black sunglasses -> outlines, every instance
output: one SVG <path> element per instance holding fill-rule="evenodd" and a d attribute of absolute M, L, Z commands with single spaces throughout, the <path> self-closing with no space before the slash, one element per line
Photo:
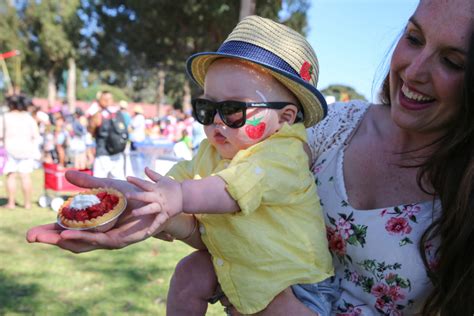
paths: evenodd
<path fill-rule="evenodd" d="M 216 113 L 218 113 L 224 124 L 232 128 L 240 128 L 246 123 L 246 108 L 262 108 L 281 109 L 290 104 L 289 102 L 245 102 L 228 100 L 228 101 L 215 102 L 205 99 L 198 98 L 192 100 L 193 116 L 198 122 L 204 125 L 209 125 L 213 124 Z"/>

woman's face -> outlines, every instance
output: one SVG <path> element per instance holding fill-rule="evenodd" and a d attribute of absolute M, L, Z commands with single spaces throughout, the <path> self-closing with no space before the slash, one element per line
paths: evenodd
<path fill-rule="evenodd" d="M 390 71 L 390 88 L 391 110 L 392 117 L 396 124 L 403 129 L 419 133 L 437 133 L 446 128 L 460 108 L 462 100 L 462 88 L 469 41 L 473 29 L 474 7 L 474 0 L 421 0 L 417 10 L 411 18 L 402 37 L 395 48 L 391 62 Z"/>

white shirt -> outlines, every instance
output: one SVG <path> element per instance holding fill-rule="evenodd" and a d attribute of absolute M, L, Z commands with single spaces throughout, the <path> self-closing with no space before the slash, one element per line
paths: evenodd
<path fill-rule="evenodd" d="M 145 140 L 146 136 L 146 122 L 145 117 L 141 114 L 137 114 L 132 118 L 131 122 L 131 126 L 130 124 L 132 130 L 130 134 L 130 140 L 134 142 L 141 142 Z"/>

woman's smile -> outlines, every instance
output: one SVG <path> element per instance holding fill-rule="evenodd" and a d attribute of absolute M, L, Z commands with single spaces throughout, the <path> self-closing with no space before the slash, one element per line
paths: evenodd
<path fill-rule="evenodd" d="M 437 100 L 414 89 L 409 87 L 405 82 L 400 90 L 399 97 L 399 102 L 402 107 L 408 110 L 412 110 L 416 111 L 419 110 L 423 110 L 433 105 L 433 102 Z"/>

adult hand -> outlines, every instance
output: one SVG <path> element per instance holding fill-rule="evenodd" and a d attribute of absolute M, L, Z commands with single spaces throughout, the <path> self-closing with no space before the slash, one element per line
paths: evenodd
<path fill-rule="evenodd" d="M 126 210 L 114 228 L 104 233 L 83 231 L 64 230 L 54 223 L 39 226 L 31 228 L 27 233 L 27 239 L 29 243 L 37 242 L 55 245 L 61 248 L 77 253 L 85 252 L 97 249 L 115 249 L 122 248 L 128 245 L 146 239 L 148 236 L 147 231 L 155 216 L 153 215 L 132 216 L 130 211 L 143 205 L 140 201 L 129 201 Z M 127 182 L 113 179 L 96 178 L 81 172 L 75 171 L 67 171 L 66 176 L 67 180 L 76 185 L 83 188 L 110 187 L 117 189 L 123 193 L 132 192 L 140 192 L 138 188 Z"/>

